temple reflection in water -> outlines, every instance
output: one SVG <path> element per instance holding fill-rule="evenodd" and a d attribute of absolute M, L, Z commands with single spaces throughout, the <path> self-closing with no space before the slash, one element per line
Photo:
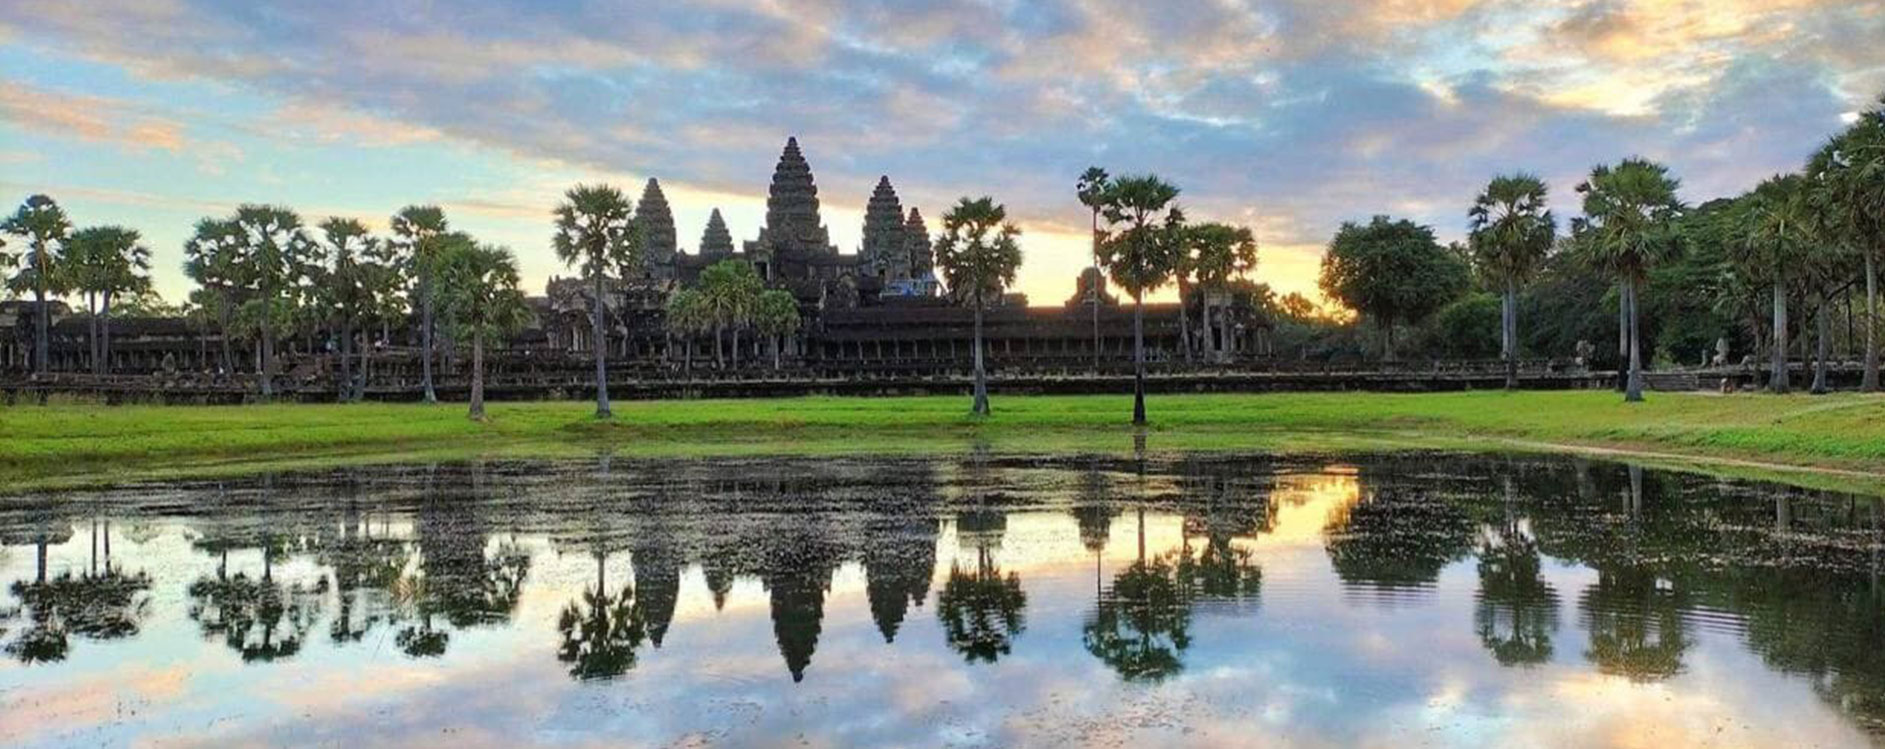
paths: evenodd
<path fill-rule="evenodd" d="M 0 509 L 0 563 L 9 595 L 0 602 L 0 701 L 23 716 L 61 680 L 126 676 L 154 646 L 203 668 L 165 688 L 189 694 L 236 690 L 270 672 L 318 681 L 350 668 L 446 674 L 488 663 L 533 674 L 547 668 L 575 687 L 661 679 L 732 699 L 769 682 L 790 689 L 835 689 L 861 681 L 914 700 L 896 684 L 955 673 L 1080 680 L 1097 668 L 1126 695 L 1308 660 L 1296 677 L 1339 692 L 1344 678 L 1381 678 L 1424 700 L 1414 666 L 1470 671 L 1485 690 L 1518 690 L 1528 679 L 1607 696 L 1653 686 L 1747 710 L 1717 680 L 1761 676 L 1810 696 L 1840 727 L 1871 733 L 1885 716 L 1879 508 L 1859 498 L 1575 460 L 1415 455 L 1362 457 L 1337 465 L 1299 459 L 1204 456 L 1038 460 L 975 454 L 951 460 L 777 459 L 409 466 L 12 499 Z M 47 738 L 21 723 L 5 721 L 0 739 Z M 1442 666 L 1423 661 L 1425 646 L 1452 654 Z M 747 659 L 763 643 L 770 666 Z"/>

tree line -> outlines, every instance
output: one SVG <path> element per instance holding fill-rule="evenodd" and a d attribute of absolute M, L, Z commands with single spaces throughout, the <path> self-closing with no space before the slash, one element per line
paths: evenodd
<path fill-rule="evenodd" d="M 1885 241 L 1885 104 L 1883 100 L 1821 146 L 1798 172 L 1769 179 L 1745 194 L 1690 207 L 1676 197 L 1680 182 L 1664 165 L 1636 157 L 1596 167 L 1576 189 L 1582 208 L 1562 235 L 1543 179 L 1523 171 L 1494 177 L 1467 210 L 1468 241 L 1442 246 L 1431 227 L 1387 216 L 1342 224 L 1329 243 L 1318 282 L 1325 296 L 1359 315 L 1355 321 L 1328 314 L 1297 293 L 1278 297 L 1251 279 L 1259 254 L 1252 231 L 1222 222 L 1192 223 L 1178 203 L 1179 188 L 1153 174 L 1114 176 L 1095 166 L 1078 177 L 1074 194 L 1091 215 L 1093 269 L 1132 297 L 1134 310 L 1134 424 L 1145 423 L 1143 297 L 1174 285 L 1180 297 L 1180 356 L 1193 360 L 1192 324 L 1209 325 L 1205 292 L 1243 294 L 1266 313 L 1301 356 L 1350 350 L 1394 359 L 1397 331 L 1413 330 L 1426 350 L 1468 356 L 1496 346 L 1513 388 L 1524 351 L 1560 353 L 1608 337 L 1593 311 L 1614 308 L 1618 363 L 1627 400 L 1640 400 L 1646 359 L 1684 360 L 1730 336 L 1767 351 L 1773 392 L 1792 388 L 1787 364 L 1800 309 L 1814 325 L 1813 391 L 1825 391 L 1834 306 L 1864 291 L 1864 390 L 1878 390 L 1877 263 Z M 261 393 L 270 396 L 278 340 L 314 330 L 337 331 L 345 400 L 363 398 L 372 347 L 370 331 L 418 318 L 424 400 L 436 402 L 433 371 L 440 336 L 471 350 L 474 415 L 481 413 L 484 345 L 517 331 L 528 319 L 512 253 L 452 229 L 438 206 L 410 205 L 391 216 L 389 237 L 375 237 L 359 220 L 332 217 L 311 228 L 289 208 L 249 204 L 224 217 L 204 217 L 185 246 L 184 272 L 195 284 L 186 309 L 222 331 L 220 368 L 237 371 L 231 338 L 252 340 Z M 149 251 L 135 230 L 110 225 L 77 229 L 53 199 L 35 194 L 0 225 L 21 246 L 0 245 L 0 265 L 18 268 L 7 288 L 43 304 L 50 295 L 79 293 L 91 316 L 94 371 L 106 373 L 113 305 L 150 297 Z M 606 305 L 610 278 L 629 278 L 643 269 L 642 232 L 630 200 L 612 185 L 576 185 L 554 210 L 553 249 L 590 287 L 598 418 L 610 418 Z M 982 316 L 1013 284 L 1022 259 L 1021 232 L 994 198 L 963 198 L 944 215 L 935 261 L 951 297 L 975 311 L 972 413 L 989 414 Z M 698 284 L 667 299 L 667 329 L 691 350 L 697 336 L 712 336 L 715 363 L 737 362 L 742 331 L 771 339 L 774 364 L 801 323 L 797 300 L 787 289 L 770 289 L 745 260 L 726 260 L 705 269 Z M 48 316 L 36 314 L 33 368 L 47 372 Z M 1091 298 L 1097 358 L 1099 292 Z"/>

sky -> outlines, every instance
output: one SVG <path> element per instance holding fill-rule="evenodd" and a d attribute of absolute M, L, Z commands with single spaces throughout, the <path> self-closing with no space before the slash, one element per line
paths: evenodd
<path fill-rule="evenodd" d="M 178 265 L 193 222 L 250 201 L 289 205 L 313 222 L 330 215 L 362 218 L 383 231 L 387 216 L 408 203 L 439 203 L 455 226 L 514 249 L 530 290 L 565 270 L 549 251 L 552 209 L 570 185 L 606 180 L 638 195 L 646 178 L 659 178 L 674 209 L 683 250 L 693 250 L 712 208 L 721 208 L 737 241 L 758 234 L 768 181 L 786 136 L 797 135 L 814 171 L 834 244 L 855 252 L 869 190 L 882 174 L 938 228 L 940 215 L 960 196 L 993 195 L 1024 230 L 1019 288 L 1037 305 L 1064 301 L 1088 253 L 1087 212 L 1073 195 L 1077 175 L 1093 164 L 1117 174 L 1153 172 L 1180 186 L 1188 216 L 1252 226 L 1262 246 L 1258 280 L 1313 296 L 1321 249 L 1342 222 L 1384 213 L 1432 224 L 1443 240 L 1462 239 L 1471 199 L 1493 175 L 1526 170 L 1547 178 L 1560 217 L 1576 215 L 1575 184 L 1594 165 L 1640 154 L 1669 164 L 1691 203 L 1740 192 L 1772 173 L 1797 169 L 1809 153 L 1885 89 L 1885 0 L 982 0 L 704 0 L 693 2 L 327 0 L 317 3 L 240 0 L 88 0 L 84 2 L 0 2 L 0 201 L 50 193 L 80 225 L 120 224 L 141 230 L 154 252 L 156 288 L 174 302 L 188 291 Z"/>

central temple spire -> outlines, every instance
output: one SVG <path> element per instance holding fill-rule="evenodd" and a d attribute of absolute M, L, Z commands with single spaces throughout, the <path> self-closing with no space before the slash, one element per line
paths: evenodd
<path fill-rule="evenodd" d="M 828 234 L 822 222 L 816 185 L 809 165 L 801 152 L 795 137 L 790 137 L 787 141 L 774 172 L 768 195 L 765 233 L 770 249 L 806 252 L 830 252 Z"/>

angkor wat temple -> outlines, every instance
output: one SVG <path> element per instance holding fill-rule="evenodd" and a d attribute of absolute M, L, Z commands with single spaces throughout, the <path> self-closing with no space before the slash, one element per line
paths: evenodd
<path fill-rule="evenodd" d="M 718 209 L 713 211 L 693 253 L 682 251 L 672 213 L 658 181 L 649 179 L 636 206 L 645 264 L 640 274 L 607 283 L 608 352 L 624 378 L 774 367 L 826 377 L 940 374 L 966 371 L 971 356 L 972 310 L 953 301 L 938 284 L 928 228 L 919 209 L 903 205 L 887 175 L 866 200 L 861 248 L 845 253 L 831 243 L 812 170 L 794 137 L 787 141 L 772 175 L 763 228 L 737 247 Z M 996 371 L 1121 370 L 1131 365 L 1132 310 L 1106 291 L 1091 268 L 1069 269 L 1078 275 L 1077 291 L 1061 305 L 1030 307 L 1024 294 L 1009 294 L 984 316 L 989 362 Z M 728 258 L 750 262 L 769 287 L 792 291 L 799 303 L 802 321 L 798 334 L 780 342 L 747 333 L 737 336 L 715 369 L 716 346 L 705 337 L 691 343 L 665 325 L 665 304 L 670 294 L 695 282 L 705 267 Z M 121 375 L 172 374 L 223 378 L 255 369 L 252 340 L 223 341 L 214 326 L 181 319 L 113 318 L 108 370 Z M 535 321 L 492 358 L 496 379 L 579 380 L 596 346 L 589 321 L 591 284 L 574 277 L 550 279 L 543 296 L 531 298 Z M 1266 319 L 1249 304 L 1226 296 L 1196 295 L 1191 306 L 1193 349 L 1199 361 L 1221 363 L 1267 355 Z M 374 342 L 374 384 L 388 392 L 408 387 L 417 370 L 416 325 L 382 327 Z M 311 385 L 335 371 L 333 332 L 315 329 L 284 340 L 281 375 Z M 51 302 L 53 372 L 92 372 L 89 319 Z M 0 304 L 0 370 L 18 377 L 29 370 L 33 334 L 31 301 Z M 1144 327 L 1149 360 L 1173 362 L 1181 349 L 1178 304 L 1147 304 Z M 446 347 L 446 371 L 454 371 L 454 353 Z"/>

